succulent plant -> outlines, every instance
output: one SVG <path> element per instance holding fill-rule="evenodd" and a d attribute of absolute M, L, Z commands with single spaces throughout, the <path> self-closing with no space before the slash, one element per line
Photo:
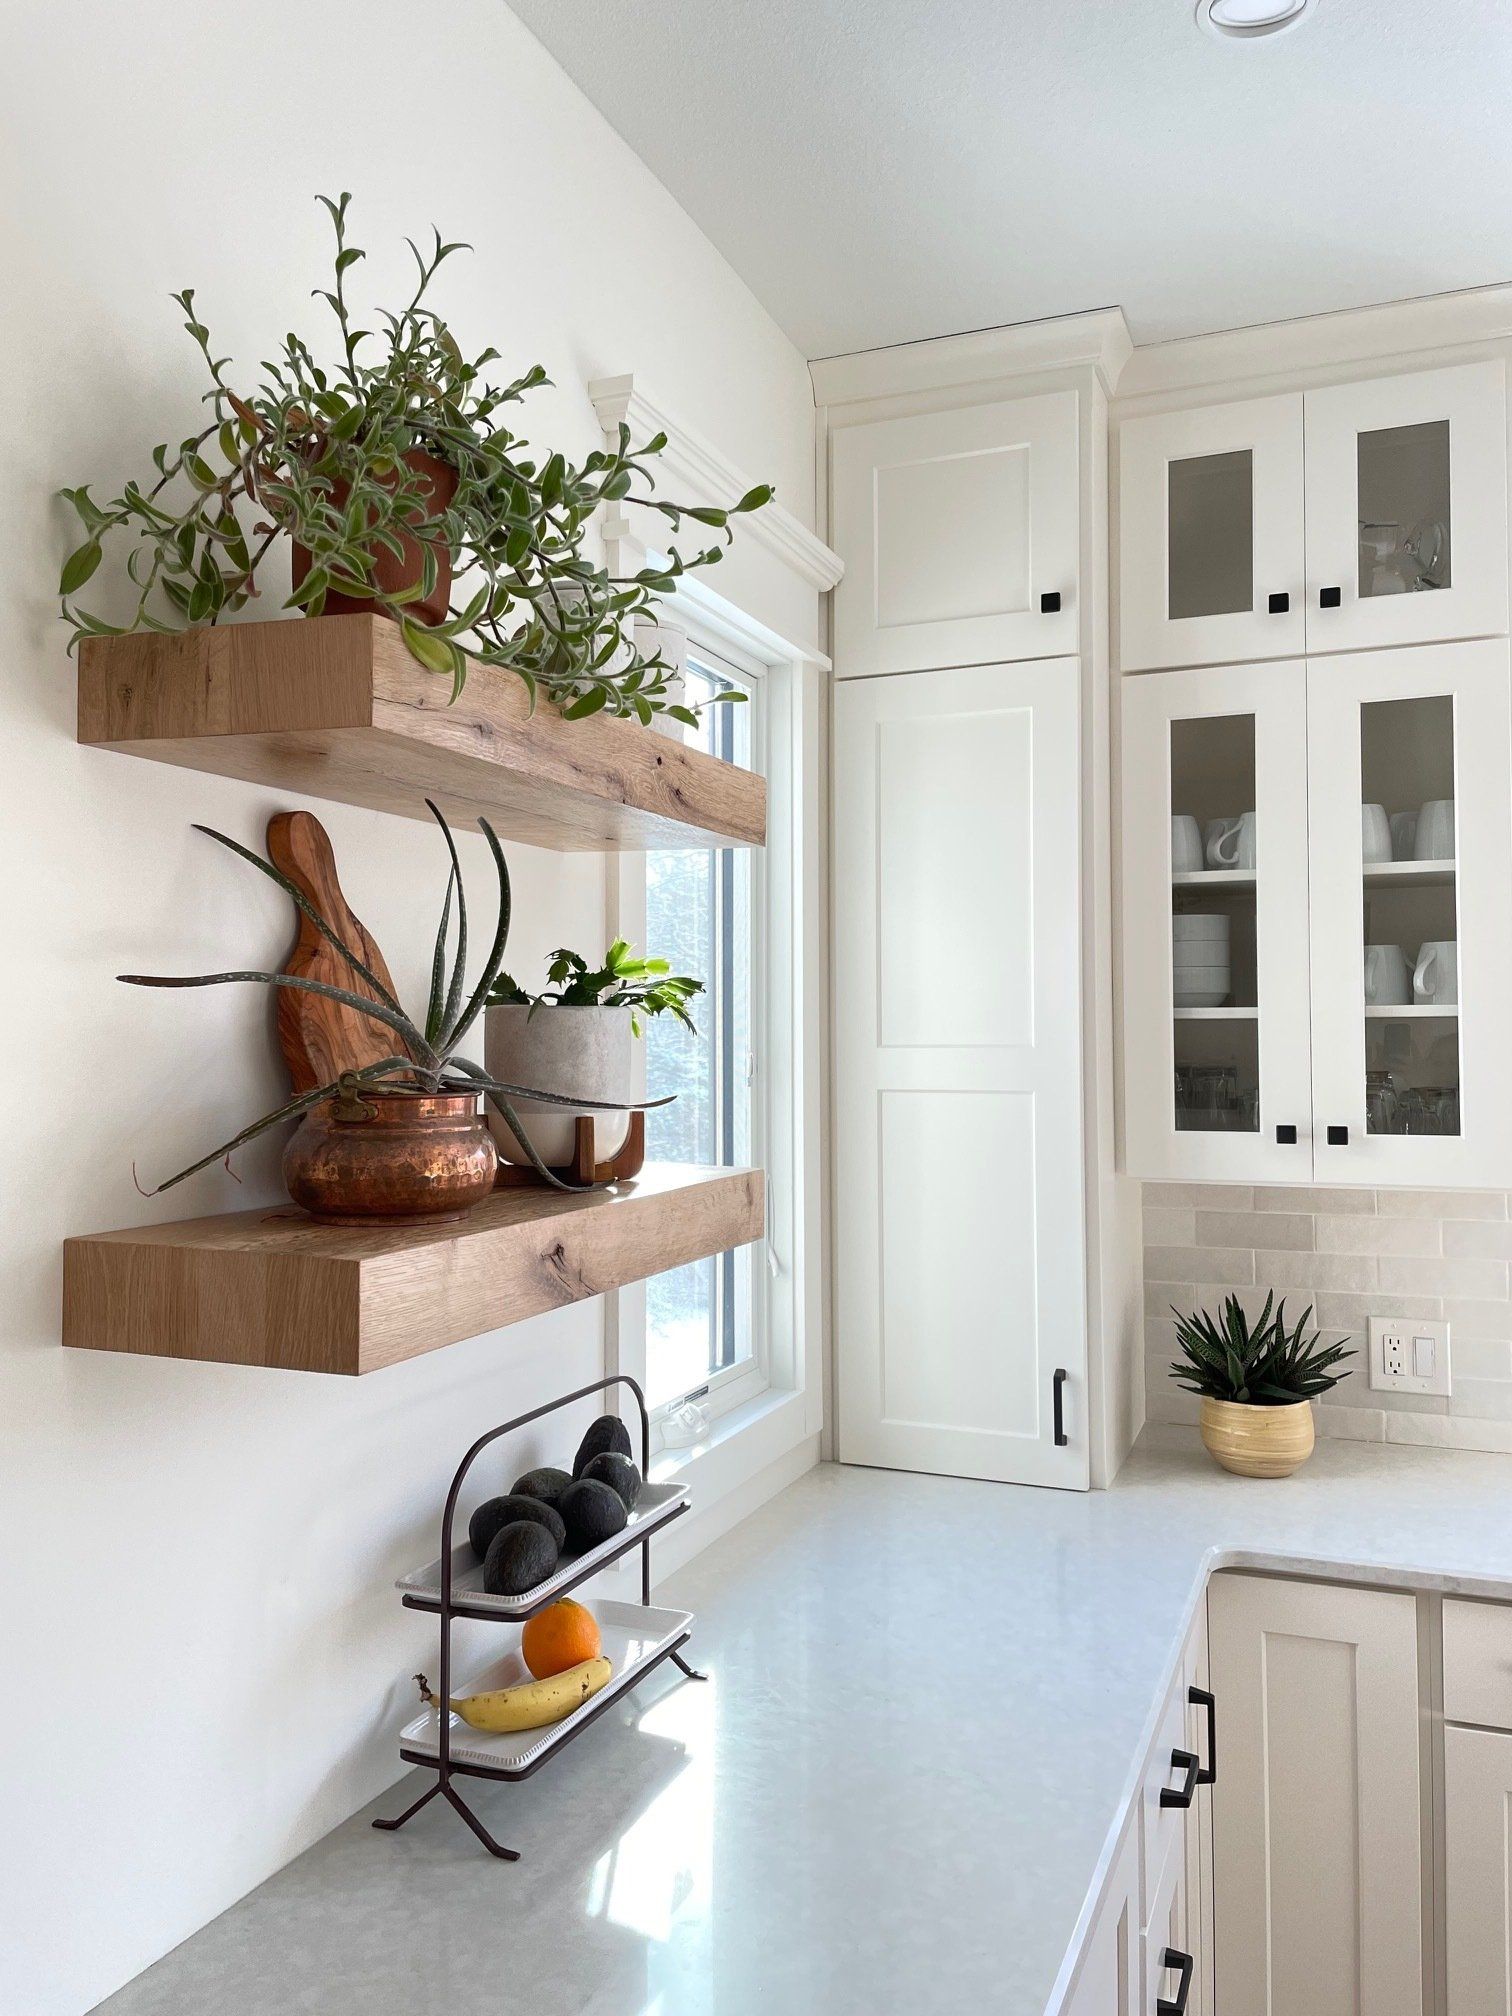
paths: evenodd
<path fill-rule="evenodd" d="M 433 955 L 429 996 L 423 1023 L 412 1019 L 368 964 L 346 943 L 297 886 L 272 863 L 225 834 L 206 826 L 195 826 L 278 884 L 377 999 L 312 978 L 257 969 L 185 976 L 126 974 L 116 976 L 127 985 L 174 989 L 245 983 L 316 993 L 376 1021 L 397 1039 L 394 1054 L 300 1095 L 269 1112 L 146 1194 L 159 1194 L 284 1121 L 299 1116 L 327 1099 L 359 1100 L 363 1086 L 401 1091 L 482 1092 L 505 1119 L 539 1175 L 558 1189 L 572 1189 L 539 1160 L 508 1101 L 520 1096 L 577 1110 L 625 1111 L 626 1101 L 600 1102 L 557 1090 L 520 1086 L 495 1080 L 478 1063 L 461 1054 L 461 1046 L 482 1011 L 502 967 L 511 919 L 510 880 L 502 848 L 488 820 L 478 819 L 498 872 L 499 898 L 494 931 L 481 973 L 470 990 L 466 985 L 468 919 L 461 867 L 451 829 L 436 804 L 425 800 L 444 837 L 451 863 Z M 650 1107 L 669 1103 L 664 1099 L 630 1103 Z"/>
<path fill-rule="evenodd" d="M 435 237 L 426 253 L 410 242 L 419 278 L 405 308 L 376 314 L 381 332 L 354 326 L 346 280 L 365 252 L 346 240 L 348 193 L 336 200 L 321 196 L 336 232 L 333 284 L 316 292 L 335 320 L 338 352 L 329 368 L 302 337 L 290 332 L 256 388 L 237 383 L 186 288 L 175 296 L 210 376 L 206 422 L 178 444 L 154 449 L 155 477 L 100 505 L 85 486 L 63 490 L 84 535 L 61 569 L 62 612 L 77 638 L 210 624 L 259 595 L 258 569 L 276 538 L 287 534 L 309 553 L 311 566 L 285 605 L 318 616 L 333 593 L 396 619 L 412 656 L 428 670 L 451 677 L 455 700 L 473 663 L 512 672 L 574 719 L 603 710 L 649 722 L 658 711 L 695 724 L 695 711 L 668 698 L 669 664 L 636 649 L 633 624 L 687 573 L 720 560 L 720 542 L 616 578 L 584 553 L 589 523 L 601 505 L 638 505 L 662 516 L 674 535 L 686 520 L 730 538 L 730 519 L 765 506 L 773 492 L 759 484 L 729 507 L 684 506 L 655 497 L 653 465 L 668 443 L 662 433 L 634 447 L 624 425 L 615 448 L 595 449 L 576 465 L 557 452 L 537 453 L 504 423 L 506 411 L 549 381 L 540 364 L 498 387 L 485 376 L 499 352 L 488 348 L 469 362 L 426 297 L 439 266 L 464 246 Z M 108 623 L 77 602 L 108 547 L 124 543 L 135 606 L 123 623 Z M 406 538 L 419 544 L 424 578 L 399 592 L 386 594 L 374 576 L 381 551 L 403 559 Z M 460 584 L 441 624 L 416 621 L 414 605 L 435 591 L 440 556 L 454 560 Z M 426 477 L 405 461 L 420 450 L 456 475 L 455 493 L 440 506 Z M 719 692 L 711 701 L 741 700 L 740 691 Z"/>
<path fill-rule="evenodd" d="M 1225 1298 L 1220 1321 L 1203 1311 L 1185 1314 L 1173 1307 L 1180 1358 L 1169 1367 L 1173 1381 L 1188 1391 L 1218 1400 L 1265 1406 L 1280 1406 L 1319 1396 L 1350 1375 L 1348 1369 L 1336 1372 L 1331 1368 L 1354 1354 L 1346 1342 L 1323 1345 L 1319 1331 L 1306 1335 L 1313 1313 L 1311 1304 L 1294 1326 L 1287 1327 L 1284 1298 L 1273 1310 L 1273 1295 L 1268 1292 L 1260 1317 L 1252 1322 L 1235 1294 Z"/>
<path fill-rule="evenodd" d="M 630 1008 L 633 1033 L 641 1035 L 641 1016 L 654 1017 L 666 1011 L 696 1035 L 687 1004 L 704 989 L 704 982 L 690 977 L 672 975 L 666 959 L 637 957 L 626 939 L 618 938 L 607 949 L 602 966 L 592 969 L 581 955 L 563 947 L 551 955 L 546 988 L 531 996 L 510 975 L 501 972 L 489 993 L 489 1005 L 528 1005 L 533 1011 L 545 1006 Z"/>

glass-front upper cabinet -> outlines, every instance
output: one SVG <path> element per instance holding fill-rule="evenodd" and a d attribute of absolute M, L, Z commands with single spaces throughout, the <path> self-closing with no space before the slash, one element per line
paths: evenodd
<path fill-rule="evenodd" d="M 1512 1180 L 1512 1048 L 1512 713 L 1507 642 L 1494 640 L 1308 661 L 1310 881 L 1314 1154 L 1318 1177 L 1341 1182 L 1503 1186 Z"/>
<path fill-rule="evenodd" d="M 1311 1174 L 1307 899 L 1306 670 L 1298 664 L 1163 675 L 1121 687 L 1123 758 L 1123 992 L 1125 1168 L 1141 1177 L 1306 1181 Z"/>
<path fill-rule="evenodd" d="M 1118 655 L 1122 671 L 1231 662 L 1302 653 L 1305 636 L 1303 521 L 1303 402 L 1300 393 L 1125 421 L 1119 432 L 1120 537 Z"/>
<path fill-rule="evenodd" d="M 1505 389 L 1503 365 L 1493 361 L 1327 388 L 1306 394 L 1305 447 L 1308 572 L 1307 644 L 1311 653 L 1504 633 L 1508 623 Z"/>

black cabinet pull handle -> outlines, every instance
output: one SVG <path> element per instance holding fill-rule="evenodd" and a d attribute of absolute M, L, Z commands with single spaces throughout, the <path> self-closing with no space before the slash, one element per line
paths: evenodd
<path fill-rule="evenodd" d="M 1298 1131 L 1296 1126 L 1291 1124 L 1278 1124 L 1275 1131 L 1277 1145 L 1296 1145 L 1298 1138 Z"/>
<path fill-rule="evenodd" d="M 1216 1707 L 1215 1696 L 1211 1691 L 1193 1685 L 1188 1688 L 1188 1700 L 1191 1705 L 1202 1707 L 1205 1711 L 1208 1761 L 1205 1767 L 1199 1768 L 1196 1778 L 1197 1786 L 1216 1784 Z"/>
<path fill-rule="evenodd" d="M 1200 1781 L 1200 1761 L 1194 1752 L 1178 1748 L 1171 1751 L 1171 1768 L 1184 1773 L 1184 1783 L 1181 1788 L 1162 1787 L 1159 1796 L 1159 1807 L 1185 1809 L 1191 1807 L 1196 1786 Z"/>
<path fill-rule="evenodd" d="M 1323 587 L 1319 592 L 1319 607 L 1327 609 L 1338 608 L 1341 604 L 1341 589 L 1336 586 Z"/>
<path fill-rule="evenodd" d="M 1055 1447 L 1063 1447 L 1068 1445 L 1069 1439 L 1064 1427 L 1063 1390 L 1068 1374 L 1065 1368 L 1056 1368 L 1053 1377 L 1053 1438 Z"/>
<path fill-rule="evenodd" d="M 1179 1971 L 1180 1979 L 1175 1999 L 1158 1997 L 1156 2003 L 1156 2016 L 1185 2016 L 1194 1973 L 1194 1961 L 1191 1955 L 1171 1947 L 1166 1947 L 1162 1957 L 1162 1969 Z"/>
<path fill-rule="evenodd" d="M 1041 613 L 1058 613 L 1062 605 L 1062 598 L 1059 591 L 1052 591 L 1041 594 L 1039 600 Z"/>
<path fill-rule="evenodd" d="M 1285 592 L 1273 592 L 1268 595 L 1267 609 L 1269 614 L 1281 614 L 1289 612 L 1289 594 Z"/>
<path fill-rule="evenodd" d="M 1336 1146 L 1344 1146 L 1349 1144 L 1349 1129 L 1347 1125 L 1329 1125 L 1326 1130 L 1326 1137 L 1327 1145 Z"/>

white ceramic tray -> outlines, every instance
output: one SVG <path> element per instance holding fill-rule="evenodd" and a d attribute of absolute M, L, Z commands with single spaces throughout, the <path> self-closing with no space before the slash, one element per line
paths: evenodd
<path fill-rule="evenodd" d="M 481 1618 L 523 1619 L 575 1583 L 626 1552 L 683 1510 L 689 1494 L 688 1485 L 645 1483 L 625 1528 L 611 1539 L 579 1555 L 564 1554 L 552 1575 L 521 1595 L 491 1595 L 482 1590 L 482 1566 L 477 1561 L 466 1539 L 453 1549 L 453 1606 L 456 1614 Z M 411 1607 L 436 1611 L 440 1608 L 441 1563 L 440 1558 L 397 1580 L 395 1587 L 410 1600 Z"/>
<path fill-rule="evenodd" d="M 693 1621 L 691 1613 L 606 1600 L 586 1605 L 599 1623 L 603 1650 L 614 1670 L 606 1686 L 563 1720 L 543 1728 L 504 1734 L 481 1734 L 452 1713 L 451 1761 L 507 1776 L 526 1776 L 580 1725 L 634 1685 L 656 1659 L 687 1636 Z M 452 1698 L 529 1681 L 517 1639 L 511 1649 L 462 1683 L 453 1682 Z M 435 1758 L 439 1749 L 439 1711 L 426 1707 L 401 1730 L 400 1745 L 406 1756 Z"/>

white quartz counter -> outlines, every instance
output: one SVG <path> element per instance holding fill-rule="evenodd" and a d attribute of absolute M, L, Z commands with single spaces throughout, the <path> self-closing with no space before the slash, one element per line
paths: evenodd
<path fill-rule="evenodd" d="M 109 2002 L 110 2016 L 290 2016 L 827 2016 L 1038 2015 L 1055 2005 L 1059 1977 L 1207 1575 L 1217 1565 L 1258 1566 L 1512 1598 L 1512 1458 L 1327 1442 L 1294 1480 L 1259 1484 L 1218 1473 L 1188 1430 L 1152 1431 L 1110 1491 L 1085 1496 L 827 1466 L 812 1473 L 661 1587 L 657 1597 L 700 1613 L 691 1651 L 712 1676 L 706 1686 L 658 1679 L 525 1786 L 464 1788 L 497 1834 L 524 1853 L 519 1865 L 494 1864 L 439 1803 L 394 1837 L 372 1833 L 367 1819 L 403 1804 L 410 1782 L 343 1826 Z"/>

